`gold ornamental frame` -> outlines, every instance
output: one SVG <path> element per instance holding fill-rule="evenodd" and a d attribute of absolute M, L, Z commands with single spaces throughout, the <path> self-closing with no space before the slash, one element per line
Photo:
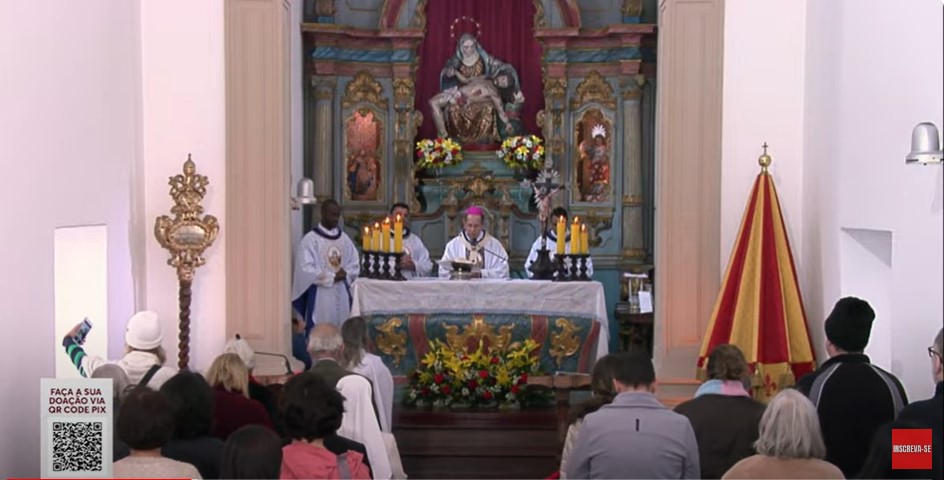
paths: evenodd
<path fill-rule="evenodd" d="M 156 218 L 154 230 L 155 236 L 159 244 L 171 254 L 166 263 L 176 269 L 179 286 L 178 298 L 179 302 L 178 368 L 182 370 L 188 369 L 189 359 L 190 311 L 193 278 L 196 269 L 205 263 L 204 252 L 213 243 L 219 232 L 219 222 L 213 215 L 202 215 L 205 209 L 201 204 L 204 198 L 209 181 L 207 177 L 196 173 L 196 166 L 189 155 L 183 166 L 183 173 L 169 177 L 170 195 L 174 202 L 170 212 L 174 218 L 164 215 Z"/>

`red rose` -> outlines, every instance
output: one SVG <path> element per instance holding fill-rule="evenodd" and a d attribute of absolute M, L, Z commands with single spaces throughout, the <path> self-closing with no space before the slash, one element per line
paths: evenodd
<path fill-rule="evenodd" d="M 479 377 L 483 379 L 484 379 L 488 378 L 489 374 L 487 370 L 480 370 L 478 373 Z"/>
<path fill-rule="evenodd" d="M 463 355 L 461 358 L 462 361 L 468 361 L 469 359 L 468 355 Z"/>
<path fill-rule="evenodd" d="M 483 399 L 487 400 L 491 400 L 493 397 L 492 392 L 487 390 L 482 394 Z"/>
<path fill-rule="evenodd" d="M 520 391 L 520 389 L 518 385 L 513 385 L 510 390 L 511 393 L 516 394 Z"/>
<path fill-rule="evenodd" d="M 520 377 L 519 381 L 518 382 L 519 385 L 527 383 L 528 375 L 527 373 L 523 373 Z"/>
<path fill-rule="evenodd" d="M 450 393 L 451 389 L 449 385 L 445 385 L 441 387 L 441 392 L 446 395 L 447 395 Z"/>
<path fill-rule="evenodd" d="M 478 384 L 476 380 L 472 379 L 467 382 L 467 387 L 471 390 L 473 390 L 477 388 Z"/>
<path fill-rule="evenodd" d="M 444 380 L 444 376 L 441 374 L 437 373 L 434 377 L 434 383 L 439 384 L 443 382 Z"/>
<path fill-rule="evenodd" d="M 492 356 L 490 360 L 491 365 L 492 364 L 496 364 L 499 363 L 499 358 L 496 356 Z"/>
<path fill-rule="evenodd" d="M 422 396 L 427 396 L 431 393 L 430 392 L 429 388 L 425 387 L 420 392 Z"/>

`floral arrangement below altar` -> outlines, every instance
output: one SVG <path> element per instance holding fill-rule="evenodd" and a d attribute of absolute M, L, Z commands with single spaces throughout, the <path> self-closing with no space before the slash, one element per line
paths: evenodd
<path fill-rule="evenodd" d="M 498 157 L 502 159 L 509 168 L 521 170 L 535 171 L 544 167 L 545 155 L 545 150 L 542 139 L 535 135 L 509 137 L 502 142 L 501 147 L 497 152 Z"/>
<path fill-rule="evenodd" d="M 508 408 L 550 403 L 551 395 L 549 391 L 531 388 L 527 384 L 528 377 L 542 373 L 538 356 L 540 346 L 531 339 L 527 339 L 522 342 L 516 342 L 503 351 L 490 352 L 481 342 L 474 352 L 458 350 L 436 339 L 430 342 L 428 353 L 423 358 L 419 367 L 411 373 L 407 400 L 409 404 L 420 407 L 451 408 L 488 407 Z"/>
<path fill-rule="evenodd" d="M 416 151 L 417 157 L 416 168 L 420 169 L 433 168 L 440 169 L 447 166 L 456 165 L 463 160 L 462 149 L 461 145 L 457 142 L 449 138 L 437 138 L 435 139 L 425 139 L 421 140 L 416 143 Z"/>

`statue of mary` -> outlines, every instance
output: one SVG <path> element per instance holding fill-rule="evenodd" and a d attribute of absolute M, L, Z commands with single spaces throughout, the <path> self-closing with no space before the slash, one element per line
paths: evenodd
<path fill-rule="evenodd" d="M 432 111 L 432 117 L 440 137 L 451 137 L 464 144 L 487 144 L 494 143 L 508 136 L 523 134 L 518 114 L 524 101 L 517 73 L 514 67 L 490 55 L 479 43 L 473 35 L 466 33 L 459 38 L 455 54 L 446 61 L 440 76 L 441 92 L 428 101 Z"/>

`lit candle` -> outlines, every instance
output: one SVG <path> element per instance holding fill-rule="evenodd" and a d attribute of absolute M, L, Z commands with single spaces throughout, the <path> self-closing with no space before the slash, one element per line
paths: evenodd
<path fill-rule="evenodd" d="M 588 254 L 589 248 L 588 237 L 589 239 L 589 233 L 585 224 L 581 224 L 580 231 L 580 242 L 581 254 Z"/>
<path fill-rule="evenodd" d="M 389 217 L 385 219 L 382 225 L 381 238 L 381 250 L 384 252 L 390 252 L 390 232 L 391 226 Z"/>
<path fill-rule="evenodd" d="M 394 245 L 393 249 L 394 253 L 401 253 L 403 250 L 403 223 L 401 215 L 397 214 L 394 224 Z"/>
<path fill-rule="evenodd" d="M 557 223 L 556 228 L 556 255 L 562 255 L 565 253 L 566 241 L 566 222 L 564 216 L 560 216 Z"/>
<path fill-rule="evenodd" d="M 379 223 L 375 222 L 374 226 L 372 230 L 372 251 L 380 251 L 381 241 L 381 229 Z"/>
<path fill-rule="evenodd" d="M 570 254 L 580 254 L 580 246 L 579 223 L 579 217 L 575 216 L 573 222 L 571 229 Z"/>
<path fill-rule="evenodd" d="M 369 251 L 371 248 L 371 232 L 369 226 L 364 226 L 362 238 L 362 251 Z"/>

